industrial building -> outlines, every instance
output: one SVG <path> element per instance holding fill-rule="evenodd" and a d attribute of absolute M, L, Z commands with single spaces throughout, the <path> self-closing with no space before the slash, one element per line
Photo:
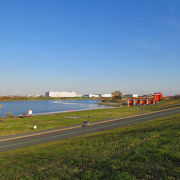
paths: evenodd
<path fill-rule="evenodd" d="M 125 94 L 124 97 L 138 97 L 138 94 Z"/>
<path fill-rule="evenodd" d="M 112 94 L 103 94 L 102 97 L 108 98 L 112 97 Z"/>
<path fill-rule="evenodd" d="M 99 98 L 101 96 L 98 94 L 86 94 L 82 96 L 85 97 L 91 98 L 92 97 Z"/>
<path fill-rule="evenodd" d="M 77 93 L 75 92 L 58 92 L 48 91 L 50 92 L 46 92 L 45 95 L 47 97 L 77 97 Z"/>

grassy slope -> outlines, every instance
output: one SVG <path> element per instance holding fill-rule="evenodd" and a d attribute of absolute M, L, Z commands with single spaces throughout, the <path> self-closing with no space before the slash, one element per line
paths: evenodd
<path fill-rule="evenodd" d="M 137 114 L 142 113 L 134 107 L 121 107 L 123 108 L 103 109 L 93 110 L 77 112 L 62 113 L 56 114 L 37 116 L 36 116 L 25 118 L 12 118 L 5 120 L 2 122 L 0 122 L 0 136 L 18 133 L 31 132 L 35 121 L 37 121 L 38 129 L 39 130 L 60 127 L 77 124 L 81 123 L 82 124 L 85 119 L 91 122 L 94 121 L 102 120 L 106 120 L 110 118 L 123 117 Z M 72 117 L 78 117 L 77 119 L 73 119 Z M 89 119 L 88 117 L 89 114 Z"/>
<path fill-rule="evenodd" d="M 160 103 L 153 105 L 144 106 L 136 107 L 127 107 L 108 109 L 93 110 L 87 111 L 75 112 L 63 113 L 47 115 L 28 117 L 30 118 L 11 118 L 4 120 L 0 119 L 0 136 L 13 134 L 20 133 L 29 132 L 33 131 L 32 128 L 35 123 L 35 121 L 38 126 L 38 130 L 42 130 L 52 128 L 60 127 L 78 124 L 82 123 L 85 119 L 92 122 L 92 121 L 105 120 L 109 119 L 110 118 L 115 118 L 122 117 L 139 114 L 141 113 L 154 111 L 158 108 L 160 108 L 176 104 L 180 104 L 180 100 L 163 101 Z M 76 119 L 70 118 L 74 116 L 76 117 L 80 117 Z M 89 114 L 90 118 L 87 118 Z"/>
<path fill-rule="evenodd" d="M 0 180 L 27 179 L 106 179 L 178 179 L 180 176 L 180 125 L 180 114 L 172 116 L 137 124 L 127 127 L 120 128 L 108 131 L 100 132 L 95 134 L 83 136 L 32 147 L 4 153 L 0 154 Z"/>
<path fill-rule="evenodd" d="M 163 108 L 168 107 L 175 105 L 180 104 L 180 99 L 175 100 L 163 101 L 161 101 L 161 102 L 154 105 L 155 104 L 153 104 L 146 106 L 141 106 L 141 109 L 148 111 L 152 111 Z"/>

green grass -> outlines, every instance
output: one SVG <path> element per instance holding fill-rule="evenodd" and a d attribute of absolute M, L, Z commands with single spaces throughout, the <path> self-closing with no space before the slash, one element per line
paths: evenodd
<path fill-rule="evenodd" d="M 179 104 L 180 106 L 180 99 L 176 99 L 178 100 L 172 100 L 166 101 L 164 100 L 159 103 L 148 105 L 144 106 L 140 106 L 141 109 L 147 111 L 152 111 L 161 109 L 172 106 Z"/>
<path fill-rule="evenodd" d="M 33 131 L 32 128 L 35 123 L 35 121 L 38 126 L 38 130 L 42 130 L 47 129 L 60 127 L 78 124 L 82 124 L 85 119 L 91 122 L 101 120 L 105 120 L 113 118 L 122 117 L 133 115 L 141 113 L 136 107 L 121 107 L 123 108 L 104 109 L 92 110 L 76 112 L 61 113 L 57 114 L 46 115 L 36 116 L 24 118 L 11 118 L 4 120 L 1 119 L 0 124 L 0 136 L 13 134 L 20 133 L 29 132 Z M 77 119 L 73 119 L 73 117 L 78 117 Z"/>
<path fill-rule="evenodd" d="M 180 114 L 171 116 L 116 129 L 97 133 L 89 135 L 77 137 L 36 146 L 25 148 L 4 153 L 0 153 L 0 180 L 27 179 L 94 179 L 148 179 L 169 179 L 174 180 L 180 178 Z"/>
<path fill-rule="evenodd" d="M 139 106 L 137 110 L 137 106 L 135 107 L 124 107 L 109 109 L 104 109 L 94 110 L 75 112 L 62 113 L 56 114 L 46 115 L 36 116 L 25 118 L 17 118 L 17 117 L 5 119 L 1 118 L 0 121 L 0 136 L 7 135 L 15 134 L 19 133 L 32 132 L 32 128 L 34 124 L 38 124 L 38 130 L 42 130 L 66 126 L 78 124 L 82 124 L 84 120 L 87 120 L 91 122 L 96 121 L 105 120 L 115 118 L 124 117 L 139 114 L 146 112 L 150 112 L 156 110 L 156 109 L 165 107 L 176 104 L 180 104 L 180 100 L 163 101 L 154 105 Z M 78 117 L 77 119 L 73 119 L 72 117 Z"/>

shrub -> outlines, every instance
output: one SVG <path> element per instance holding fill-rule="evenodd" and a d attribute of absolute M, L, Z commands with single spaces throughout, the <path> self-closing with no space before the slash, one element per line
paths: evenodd
<path fill-rule="evenodd" d="M 13 114 L 6 112 L 5 115 L 6 118 L 11 118 L 15 117 Z"/>

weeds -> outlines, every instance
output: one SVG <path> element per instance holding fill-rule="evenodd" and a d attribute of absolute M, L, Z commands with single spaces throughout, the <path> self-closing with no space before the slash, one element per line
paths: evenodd
<path fill-rule="evenodd" d="M 12 114 L 7 112 L 5 114 L 5 118 L 14 118 L 16 117 Z"/>

